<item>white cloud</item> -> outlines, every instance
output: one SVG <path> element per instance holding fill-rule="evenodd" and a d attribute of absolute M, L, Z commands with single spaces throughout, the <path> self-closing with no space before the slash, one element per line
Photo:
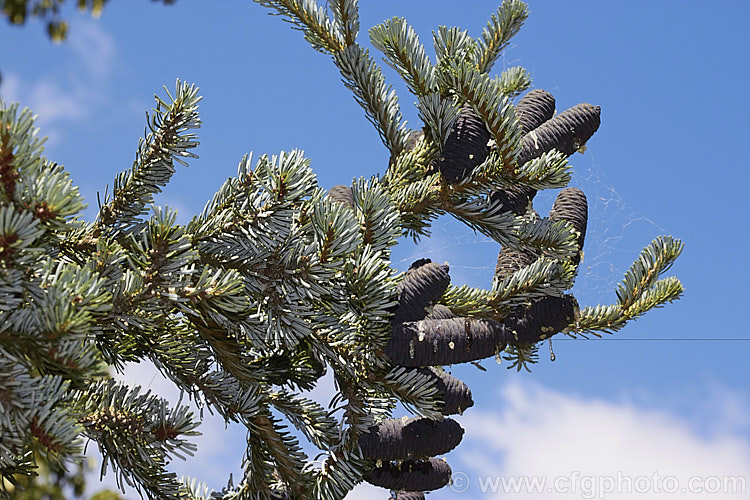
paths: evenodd
<path fill-rule="evenodd" d="M 19 101 L 23 107 L 28 107 L 39 117 L 36 126 L 43 126 L 43 134 L 49 137 L 49 144 L 58 141 L 64 134 L 62 122 L 73 120 L 83 120 L 89 118 L 107 103 L 108 89 L 115 63 L 116 46 L 113 38 L 96 22 L 82 20 L 71 30 L 68 41 L 60 47 L 62 65 L 51 69 L 40 78 L 32 80 L 12 71 L 3 75 L 4 79 L 0 94 L 6 102 Z"/>
<path fill-rule="evenodd" d="M 706 411 L 711 412 L 711 416 L 714 420 L 714 431 L 717 433 L 737 433 L 750 430 L 750 400 L 746 397 L 737 394 L 718 383 L 714 382 L 709 386 L 705 400 L 709 404 L 703 405 Z"/>
<path fill-rule="evenodd" d="M 72 92 L 62 88 L 59 84 L 51 80 L 40 80 L 29 89 L 27 97 L 31 108 L 35 114 L 39 115 L 40 123 L 51 123 L 61 119 L 76 119 L 84 117 L 87 113 L 86 106 L 77 90 Z"/>
<path fill-rule="evenodd" d="M 78 22 L 71 31 L 68 42 L 76 54 L 79 62 L 84 67 L 88 77 L 94 80 L 103 80 L 110 76 L 114 66 L 116 47 L 114 40 L 102 27 L 100 22 Z"/>
<path fill-rule="evenodd" d="M 347 500 L 385 500 L 389 498 L 389 492 L 385 489 L 373 486 L 367 483 L 362 483 L 353 489 L 346 497 Z"/>
<path fill-rule="evenodd" d="M 599 498 L 614 499 L 649 499 L 671 494 L 674 498 L 731 499 L 747 498 L 750 488 L 750 443 L 744 438 L 729 432 L 714 433 L 709 437 L 693 427 L 688 419 L 660 410 L 640 408 L 630 403 L 616 403 L 581 398 L 551 391 L 534 385 L 514 383 L 505 386 L 501 393 L 500 412 L 488 412 L 475 407 L 463 417 L 462 422 L 467 431 L 462 444 L 449 458 L 457 481 L 453 489 L 461 490 L 466 483 L 471 488 L 463 494 L 435 494 L 434 500 L 442 498 L 567 499 Z M 725 407 L 716 407 L 716 418 L 735 421 L 738 414 L 747 414 L 737 397 L 724 390 Z M 520 489 L 513 492 L 513 480 Z M 486 490 L 483 497 L 480 487 L 483 483 Z"/>

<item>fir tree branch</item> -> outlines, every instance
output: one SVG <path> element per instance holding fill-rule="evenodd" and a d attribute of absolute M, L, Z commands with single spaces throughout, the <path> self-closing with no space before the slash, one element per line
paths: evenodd
<path fill-rule="evenodd" d="M 278 410 L 317 447 L 323 450 L 328 449 L 334 442 L 338 433 L 337 422 L 330 416 L 329 412 L 315 402 L 303 397 L 295 396 L 285 392 L 274 392 L 269 395 L 270 403 Z"/>
<path fill-rule="evenodd" d="M 504 166 L 496 153 L 491 151 L 487 158 L 483 163 L 472 169 L 470 173 L 451 185 L 454 194 L 463 196 L 486 197 L 493 191 L 501 189 L 507 186 L 507 181 L 504 176 Z"/>
<path fill-rule="evenodd" d="M 529 88 L 531 84 L 531 77 L 527 70 L 521 66 L 506 68 L 496 79 L 497 85 L 501 90 L 504 95 L 510 98 L 514 97 Z"/>
<path fill-rule="evenodd" d="M 80 428 L 76 420 L 77 415 L 70 410 L 71 396 L 69 390 L 70 384 L 59 375 L 31 376 L 22 362 L 9 352 L 0 347 L 0 404 L 3 410 L 0 414 L 0 428 L 3 438 L 0 442 L 0 478 L 13 481 L 7 475 L 12 471 L 23 471 L 29 466 L 27 453 L 33 446 L 40 447 L 51 461 L 58 464 L 71 458 L 80 460 L 83 450 L 83 444 L 80 438 Z"/>
<path fill-rule="evenodd" d="M 591 333 L 598 336 L 598 331 L 609 333 L 619 330 L 630 320 L 635 319 L 651 309 L 660 307 L 664 304 L 678 299 L 684 290 L 679 280 L 673 277 L 657 280 L 660 275 L 670 268 L 685 246 L 682 242 L 669 236 L 660 236 L 643 249 L 639 257 L 626 273 L 622 283 L 617 290 L 618 304 L 607 306 L 588 307 L 582 310 L 575 329 L 576 333 L 584 334 Z"/>
<path fill-rule="evenodd" d="M 143 231 L 122 241 L 128 252 L 128 259 L 134 271 L 140 273 L 143 289 L 128 302 L 127 310 L 115 309 L 114 314 L 126 313 L 141 307 L 150 310 L 157 310 L 163 307 L 169 296 L 173 296 L 176 289 L 187 284 L 183 278 L 192 271 L 186 268 L 198 260 L 198 252 L 192 248 L 191 242 L 181 226 L 175 224 L 177 212 L 154 207 L 154 214 L 147 223 Z"/>
<path fill-rule="evenodd" d="M 511 369 L 515 368 L 518 373 L 523 369 L 530 373 L 530 365 L 538 363 L 538 357 L 539 343 L 535 344 L 508 344 L 508 345 L 502 355 L 502 359 L 510 362 L 510 365 L 506 368 Z M 496 358 L 500 360 L 500 354 Z"/>
<path fill-rule="evenodd" d="M 319 470 L 315 471 L 315 482 L 311 490 L 311 497 L 318 500 L 337 499 L 342 499 L 358 484 L 362 482 L 365 471 L 370 461 L 363 460 L 359 453 L 348 453 L 342 450 L 329 455 Z"/>
<path fill-rule="evenodd" d="M 432 179 L 432 183 L 437 183 L 437 175 L 429 176 L 428 172 L 430 161 L 436 156 L 438 152 L 434 145 L 433 141 L 426 140 L 425 135 L 421 130 L 410 133 L 410 140 L 413 144 L 396 156 L 392 156 L 389 166 L 381 180 L 382 185 L 387 189 L 396 203 L 396 199 L 400 197 L 400 191 L 409 187 L 412 183 L 423 181 L 427 175 Z"/>
<path fill-rule="evenodd" d="M 412 27 L 402 18 L 395 17 L 369 29 L 371 44 L 385 54 L 387 63 L 395 69 L 404 80 L 412 92 L 417 96 L 427 95 L 437 90 L 434 74 L 434 68 L 416 34 Z"/>
<path fill-rule="evenodd" d="M 31 210 L 35 218 L 50 229 L 56 230 L 61 232 L 51 232 L 46 236 L 62 241 L 72 228 L 68 225 L 69 219 L 77 214 L 86 206 L 77 188 L 73 184 L 68 172 L 64 170 L 62 166 L 44 161 L 41 168 L 24 176 L 24 181 L 21 185 L 21 192 L 17 194 L 23 201 L 23 205 L 27 210 Z"/>
<path fill-rule="evenodd" d="M 33 180 L 44 177 L 38 175 L 46 172 L 47 168 L 40 169 L 39 166 L 45 164 L 45 160 L 41 155 L 45 139 L 38 136 L 39 129 L 33 126 L 35 117 L 27 107 L 19 112 L 18 102 L 7 105 L 0 98 L 0 200 L 3 204 L 22 201 L 21 193 L 15 191 L 18 179 Z"/>
<path fill-rule="evenodd" d="M 132 167 L 116 176 L 111 199 L 105 197 L 104 204 L 100 209 L 98 217 L 91 230 L 92 235 L 97 236 L 102 232 L 117 235 L 132 231 L 140 216 L 146 213 L 145 208 L 153 199 L 154 194 L 160 192 L 175 171 L 173 161 L 186 165 L 182 157 L 197 158 L 190 150 L 198 145 L 195 135 L 190 130 L 199 128 L 198 103 L 201 98 L 195 85 L 189 85 L 178 80 L 174 99 L 167 90 L 170 102 L 166 102 L 156 96 L 157 104 L 154 114 L 147 123 L 151 132 L 139 142 L 139 150 Z"/>
<path fill-rule="evenodd" d="M 254 0 L 259 4 L 274 9 L 279 14 L 285 16 L 305 33 L 305 37 L 316 50 L 332 55 L 343 77 L 345 86 L 353 91 L 355 99 L 364 109 L 367 117 L 376 128 L 383 142 L 394 155 L 399 153 L 404 147 L 407 133 L 401 114 L 397 96 L 390 86 L 386 86 L 384 77 L 379 67 L 366 50 L 354 41 L 358 24 L 358 17 L 356 3 L 350 0 L 340 0 L 333 6 L 334 16 L 341 19 L 336 23 L 331 22 L 325 10 L 313 0 Z M 344 35 L 339 31 L 339 27 L 343 23 Z"/>
<path fill-rule="evenodd" d="M 42 253 L 41 247 L 39 246 L 40 240 L 45 231 L 43 226 L 34 217 L 32 213 L 18 209 L 15 205 L 0 206 L 0 261 L 7 267 L 23 268 L 23 266 L 30 266 L 32 262 L 39 260 Z"/>
<path fill-rule="evenodd" d="M 665 304 L 673 301 L 679 299 L 684 291 L 682 284 L 676 277 L 668 277 L 657 281 L 651 285 L 648 289 L 643 292 L 637 301 L 633 302 L 627 310 L 627 320 L 635 319 L 641 316 L 650 309 L 662 307 Z"/>
<path fill-rule="evenodd" d="M 476 55 L 477 47 L 476 41 L 467 35 L 467 31 L 456 27 L 451 27 L 439 26 L 437 31 L 433 31 L 433 44 L 438 62 L 438 69 L 442 72 L 450 68 L 450 64 L 462 61 L 468 61 L 473 60 Z"/>
<path fill-rule="evenodd" d="M 569 259 L 579 251 L 577 240 L 578 236 L 572 224 L 562 220 L 551 220 L 546 218 L 539 220 L 523 220 L 518 231 L 518 240 L 521 244 L 509 245 L 520 250 L 527 245 L 534 247 L 555 258 L 564 259 Z"/>
<path fill-rule="evenodd" d="M 570 182 L 572 169 L 565 156 L 555 150 L 542 154 L 542 155 L 532 160 L 519 165 L 513 176 L 514 181 L 538 190 L 563 188 Z"/>
<path fill-rule="evenodd" d="M 673 277 L 668 277 L 655 282 L 647 289 L 625 310 L 620 304 L 605 306 L 586 307 L 580 311 L 580 318 L 571 334 L 578 334 L 584 336 L 589 333 L 600 337 L 599 332 L 612 333 L 622 329 L 628 321 L 638 318 L 653 308 L 658 308 L 680 298 L 684 290 L 679 280 Z"/>
<path fill-rule="evenodd" d="M 458 114 L 458 108 L 452 99 L 443 98 L 439 93 L 435 92 L 423 96 L 419 96 L 417 103 L 420 119 L 427 125 L 429 134 L 433 143 L 441 149 L 449 134 L 452 126 Z"/>
<path fill-rule="evenodd" d="M 504 0 L 502 4 L 491 17 L 478 40 L 479 49 L 476 60 L 476 66 L 481 73 L 487 73 L 491 68 L 509 41 L 520 29 L 529 14 L 526 4 L 518 0 Z"/>
<path fill-rule="evenodd" d="M 560 261 L 552 260 L 543 257 L 538 259 L 530 265 L 522 268 L 494 283 L 492 290 L 491 303 L 496 310 L 508 310 L 517 305 L 531 302 L 536 299 L 551 295 L 559 295 L 571 285 L 564 280 L 564 267 Z"/>
<path fill-rule="evenodd" d="M 176 287 L 167 288 L 168 297 L 179 311 L 190 317 L 209 317 L 216 321 L 220 321 L 224 318 L 229 321 L 234 320 L 238 321 L 245 317 L 252 306 L 252 302 L 248 296 L 241 275 L 233 269 L 226 270 L 216 269 L 206 265 L 194 282 L 184 282 Z"/>
<path fill-rule="evenodd" d="M 256 227 L 271 223 L 264 220 L 275 215 L 279 218 L 277 227 L 267 227 L 280 234 L 266 234 L 260 230 L 254 239 L 261 239 L 264 248 L 273 248 L 277 244 L 270 242 L 282 240 L 290 232 L 292 220 L 292 210 L 297 209 L 316 192 L 317 182 L 309 161 L 300 150 L 295 149 L 290 152 L 281 152 L 274 156 L 261 155 L 253 166 L 252 154 L 244 156 L 239 165 L 237 176 L 226 181 L 213 198 L 205 207 L 201 215 L 193 219 L 187 227 L 188 232 L 207 238 L 227 233 L 251 223 Z"/>
<path fill-rule="evenodd" d="M 407 409 L 420 415 L 435 419 L 441 416 L 439 408 L 441 402 L 441 396 L 435 384 L 434 379 L 417 370 L 400 367 L 395 367 L 387 373 L 383 381 L 384 386 L 393 396 L 398 398 Z"/>
<path fill-rule="evenodd" d="M 493 295 L 491 291 L 471 287 L 464 285 L 458 287 L 451 285 L 442 296 L 439 303 L 448 307 L 455 316 L 460 317 L 478 317 L 491 318 L 494 313 L 494 309 L 491 305 Z"/>
<path fill-rule="evenodd" d="M 518 237 L 519 225 L 516 216 L 497 204 L 487 206 L 486 200 L 475 199 L 460 199 L 444 204 L 444 209 L 459 220 L 480 233 L 493 239 L 502 245 L 518 246 Z M 523 233 L 524 239 L 527 234 Z"/>
<path fill-rule="evenodd" d="M 153 497 L 169 499 L 176 499 L 181 497 L 181 487 L 174 473 L 167 472 L 165 466 L 171 455 L 192 454 L 196 447 L 180 437 L 198 434 L 194 430 L 197 425 L 187 407 L 169 408 L 166 402 L 147 393 L 140 396 L 139 388 L 131 389 L 109 379 L 91 385 L 87 390 L 78 392 L 76 399 L 78 410 L 83 416 L 81 422 L 87 436 L 97 442 L 105 460 L 102 467 L 103 474 L 109 463 L 118 473 L 117 480 L 120 487 L 125 483 Z"/>
<path fill-rule="evenodd" d="M 150 356 L 155 365 L 165 377 L 175 382 L 177 386 L 191 394 L 199 405 L 206 404 L 217 411 L 227 422 L 232 421 L 247 425 L 251 417 L 255 416 L 261 411 L 263 396 L 259 383 L 265 382 L 265 373 L 257 373 L 257 380 L 241 382 L 227 371 L 209 369 L 213 360 L 208 350 L 202 346 L 196 335 L 190 335 L 184 326 L 181 332 L 176 328 L 172 329 L 170 334 L 157 339 L 158 349 Z"/>
<path fill-rule="evenodd" d="M 247 498 L 270 499 L 272 491 L 270 484 L 273 480 L 275 473 L 275 465 L 270 451 L 263 441 L 263 435 L 258 432 L 248 432 L 246 454 L 243 461 L 244 475 L 242 482 L 234 491 L 225 492 L 222 498 L 233 498 L 238 500 Z"/>
<path fill-rule="evenodd" d="M 541 257 L 528 266 L 523 267 L 499 280 L 494 282 L 491 290 L 486 290 L 464 286 L 450 286 L 439 300 L 440 304 L 446 305 L 456 317 L 468 317 L 490 319 L 497 321 L 501 321 L 513 307 L 531 302 L 537 299 L 549 296 L 557 296 L 561 294 L 572 286 L 569 274 L 563 264 L 559 261 Z"/>
<path fill-rule="evenodd" d="M 363 479 L 368 462 L 363 459 L 359 450 L 358 441 L 361 432 L 365 432 L 373 424 L 373 414 L 368 410 L 365 400 L 365 395 L 371 388 L 368 380 L 350 379 L 348 374 L 344 370 L 335 373 L 335 382 L 339 390 L 330 405 L 334 406 L 346 399 L 341 425 L 342 426 L 337 443 L 330 448 L 320 468 L 313 470 L 314 481 L 310 493 L 310 497 L 322 500 L 331 498 L 336 499 L 342 499 Z"/>
<path fill-rule="evenodd" d="M 363 179 L 359 179 L 354 183 L 352 192 L 356 208 L 355 213 L 361 229 L 363 243 L 371 246 L 374 252 L 381 252 L 385 255 L 389 255 L 391 247 L 395 245 L 401 232 L 399 215 L 390 197 L 379 182 L 374 179 L 368 182 Z"/>
<path fill-rule="evenodd" d="M 330 7 L 334 15 L 335 20 L 344 37 L 344 41 L 347 46 L 355 44 L 359 29 L 359 23 L 358 0 L 330 0 Z"/>
<path fill-rule="evenodd" d="M 317 4 L 316 0 L 254 0 L 261 5 L 274 10 L 277 14 L 286 17 L 290 22 L 304 33 L 306 39 L 312 46 L 317 51 L 329 54 L 335 54 L 344 48 L 345 44 L 344 39 L 337 25 L 331 21 L 325 9 Z"/>
<path fill-rule="evenodd" d="M 205 343 L 209 346 L 214 357 L 228 373 L 244 384 L 255 381 L 259 374 L 250 364 L 252 358 L 247 354 L 248 349 L 239 338 L 236 332 L 239 328 L 232 323 L 218 324 L 208 318 L 202 318 L 191 321 L 191 326 L 196 329 Z"/>
<path fill-rule="evenodd" d="M 320 203 L 314 205 L 310 218 L 318 249 L 317 254 L 317 261 L 320 265 L 330 269 L 339 269 L 347 255 L 352 253 L 363 237 L 360 233 L 360 227 L 352 217 L 349 209 L 340 204 L 336 204 L 329 199 L 325 199 Z"/>
<path fill-rule="evenodd" d="M 390 335 L 390 322 L 391 310 L 395 303 L 394 290 L 392 279 L 393 270 L 378 252 L 374 252 L 371 247 L 365 247 L 362 251 L 346 262 L 343 273 L 346 278 L 342 298 L 346 306 L 333 328 L 329 328 L 326 341 L 333 348 L 341 352 L 342 360 L 331 360 L 334 365 L 348 365 L 347 372 L 353 378 L 367 377 L 374 370 L 379 370 L 385 367 L 386 361 L 381 353 Z"/>
<path fill-rule="evenodd" d="M 393 155 L 397 155 L 405 146 L 407 132 L 402 117 L 396 94 L 390 85 L 386 86 L 385 79 L 380 69 L 367 51 L 358 45 L 350 45 L 343 50 L 334 54 L 334 60 L 344 79 L 344 85 L 352 91 L 357 102 L 365 111 L 367 118 L 376 128 L 383 142 Z"/>
<path fill-rule="evenodd" d="M 519 151 L 521 138 L 514 109 L 508 98 L 504 95 L 503 90 L 496 81 L 465 62 L 451 64 L 450 70 L 440 75 L 448 87 L 452 89 L 463 99 L 469 102 L 494 137 L 498 153 L 506 170 L 513 171 Z"/>
<path fill-rule="evenodd" d="M 269 414 L 261 414 L 251 419 L 248 426 L 249 434 L 257 434 L 264 447 L 275 465 L 275 471 L 282 483 L 293 492 L 295 497 L 300 498 L 304 497 L 303 493 L 307 487 L 308 477 L 301 472 L 307 459 L 307 457 L 299 446 L 298 440 L 284 429 L 279 420 Z M 266 480 L 272 479 L 269 476 Z"/>
<path fill-rule="evenodd" d="M 69 404 L 70 400 L 69 384 L 60 377 L 48 377 L 39 381 L 44 384 L 36 396 L 36 401 L 30 409 L 28 428 L 36 443 L 41 446 L 48 461 L 63 468 L 66 460 L 80 460 L 83 456 L 83 444 L 80 436 L 82 428 L 76 420 L 77 415 Z"/>
<path fill-rule="evenodd" d="M 624 310 L 629 309 L 641 296 L 644 291 L 655 283 L 659 276 L 668 270 L 682 251 L 684 245 L 680 240 L 676 240 L 669 236 L 659 236 L 643 249 L 639 257 L 625 274 L 623 281 L 618 287 L 617 294 L 619 302 Z"/>
<path fill-rule="evenodd" d="M 428 177 L 401 187 L 393 194 L 394 200 L 399 211 L 399 216 L 404 233 L 411 236 L 416 240 L 421 235 L 427 235 L 430 222 L 445 212 L 440 207 L 442 198 L 439 174 L 433 174 Z"/>

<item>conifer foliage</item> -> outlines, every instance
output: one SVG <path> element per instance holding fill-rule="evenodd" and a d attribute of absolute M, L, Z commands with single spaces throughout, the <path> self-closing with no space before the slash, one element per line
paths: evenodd
<path fill-rule="evenodd" d="M 398 100 L 373 57 L 360 44 L 357 0 L 256 0 L 298 27 L 315 50 L 328 54 L 391 154 L 384 173 L 324 191 L 300 151 L 241 158 L 237 172 L 186 226 L 176 224 L 173 210 L 150 206 L 154 195 L 166 186 L 178 165 L 196 157 L 199 93 L 195 86 L 180 82 L 158 102 L 132 166 L 115 177 L 113 189 L 100 200 L 98 218 L 89 224 L 79 218 L 84 203 L 64 168 L 44 157 L 31 112 L 12 104 L 0 106 L 0 485 L 6 494 L 20 485 L 19 477 L 34 475 L 36 453 L 61 466 L 79 460 L 86 440 L 96 444 L 117 478 L 150 498 L 339 499 L 364 480 L 391 490 L 391 498 L 415 499 L 450 482 L 450 466 L 441 457 L 459 444 L 465 430 L 447 415 L 459 414 L 474 404 L 469 388 L 443 367 L 498 355 L 520 370 L 535 361 L 538 342 L 561 332 L 574 337 L 618 330 L 630 320 L 679 297 L 683 289 L 677 278 L 660 278 L 683 250 L 680 240 L 660 236 L 644 249 L 617 290 L 617 304 L 581 308 L 570 293 L 582 254 L 588 213 L 584 194 L 572 187 L 562 190 L 549 217 L 541 217 L 532 207 L 537 190 L 565 188 L 571 178 L 567 157 L 583 147 L 600 125 L 600 107 L 582 103 L 554 116 L 554 97 L 541 90 L 530 91 L 515 106 L 513 100 L 531 85 L 524 68 L 510 68 L 490 79 L 492 64 L 529 15 L 520 0 L 505 0 L 477 39 L 460 29 L 440 27 L 432 36 L 437 59 L 433 62 L 406 20 L 394 18 L 370 30 L 370 39 L 415 95 L 423 128 L 414 132 L 403 123 Z M 247 443 L 243 477 L 220 491 L 209 492 L 167 470 L 170 459 L 192 455 L 199 421 L 189 408 L 110 379 L 108 370 L 146 359 L 200 406 L 246 427 Z M 489 290 L 451 285 L 448 266 L 421 259 L 402 275 L 390 266 L 390 250 L 402 235 L 419 240 L 437 217 L 448 214 L 501 244 L 497 270 Z M 304 396 L 328 372 L 337 389 L 329 408 Z M 318 457 L 307 457 L 296 435 L 320 449 Z M 400 402 L 413 416 L 395 414 Z"/>

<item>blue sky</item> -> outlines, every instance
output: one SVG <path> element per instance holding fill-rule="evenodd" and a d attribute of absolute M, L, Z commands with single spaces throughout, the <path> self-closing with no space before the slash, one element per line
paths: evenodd
<path fill-rule="evenodd" d="M 746 475 L 746 494 L 681 492 L 680 498 L 745 498 L 750 488 L 750 393 L 748 364 L 750 336 L 745 318 L 748 277 L 748 167 L 745 150 L 750 141 L 746 84 L 750 76 L 746 27 L 750 6 L 746 1 L 620 2 L 530 0 L 531 17 L 494 69 L 522 65 L 531 71 L 534 86 L 554 93 L 559 112 L 582 101 L 602 106 L 602 125 L 583 155 L 571 157 L 575 172 L 571 185 L 582 188 L 589 196 L 590 216 L 584 263 L 574 291 L 582 305 L 614 302 L 616 283 L 641 249 L 659 234 L 671 234 L 686 242 L 686 249 L 670 273 L 680 277 L 687 290 L 683 300 L 649 314 L 607 340 L 554 341 L 555 363 L 544 356 L 532 372 L 516 374 L 485 360 L 486 373 L 466 365 L 452 371 L 471 385 L 476 405 L 460 418 L 467 430 L 463 445 L 446 457 L 456 472 L 466 473 L 470 489 L 464 492 L 437 491 L 428 498 L 494 498 L 493 493 L 480 491 L 482 477 L 568 477 L 579 471 L 578 491 L 497 493 L 504 498 L 587 498 L 579 475 L 603 478 L 618 474 L 673 476 L 685 487 L 690 476 Z M 66 10 L 71 25 L 68 43 L 51 45 L 38 22 L 19 29 L 0 23 L 2 98 L 20 101 L 38 113 L 48 157 L 67 166 L 90 205 L 85 215 L 93 217 L 97 193 L 131 164 L 153 97 L 180 78 L 202 87 L 199 159 L 179 171 L 157 202 L 177 207 L 183 221 L 199 211 L 247 151 L 272 154 L 297 147 L 305 151 L 324 188 L 383 171 L 389 155 L 340 79 L 329 58 L 313 51 L 296 31 L 251 1 L 206 2 L 181 0 L 169 8 L 155 3 L 112 0 L 98 21 Z M 430 237 L 416 246 L 405 240 L 393 254 L 394 265 L 402 270 L 420 256 L 450 263 L 453 283 L 488 287 L 499 247 L 451 220 L 440 220 Z M 407 17 L 431 53 L 431 30 L 439 25 L 462 26 L 475 36 L 498 5 L 491 1 L 456 2 L 416 0 L 404 1 L 361 1 L 362 44 L 368 27 L 393 16 Z M 223 426 L 210 422 L 195 461 L 174 466 L 219 488 L 227 471 L 239 470 L 242 432 L 222 433 Z M 384 71 L 401 98 L 402 109 L 412 127 L 420 127 L 412 97 L 389 68 Z M 661 498 L 658 492 L 605 493 L 603 483 L 596 494 L 603 498 Z M 145 384 L 160 385 L 146 367 L 133 367 L 128 376 Z M 543 193 L 534 204 L 542 214 L 548 211 L 555 193 Z M 386 498 L 387 493 L 363 487 L 353 498 Z"/>

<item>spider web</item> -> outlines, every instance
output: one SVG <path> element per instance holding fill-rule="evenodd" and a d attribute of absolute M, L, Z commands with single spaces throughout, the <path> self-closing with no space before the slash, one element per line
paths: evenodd
<path fill-rule="evenodd" d="M 608 304 L 616 300 L 614 291 L 624 274 L 643 248 L 656 236 L 668 232 L 651 219 L 641 214 L 623 198 L 607 177 L 605 172 L 591 153 L 587 153 L 582 156 L 577 154 L 570 159 L 574 169 L 570 186 L 581 188 L 587 196 L 589 215 L 583 259 L 581 263 L 573 292 L 582 305 Z M 448 215 L 436 220 L 431 229 L 431 235 L 423 238 L 417 244 L 403 238 L 393 250 L 392 265 L 401 271 L 406 270 L 412 262 L 420 258 L 427 258 L 442 263 L 447 261 L 450 265 L 452 282 L 455 286 L 464 284 L 487 289 L 491 284 L 500 245 L 488 237 L 475 233 L 465 225 Z M 559 190 L 547 190 L 539 192 L 534 201 L 534 207 L 543 218 L 548 215 Z"/>

